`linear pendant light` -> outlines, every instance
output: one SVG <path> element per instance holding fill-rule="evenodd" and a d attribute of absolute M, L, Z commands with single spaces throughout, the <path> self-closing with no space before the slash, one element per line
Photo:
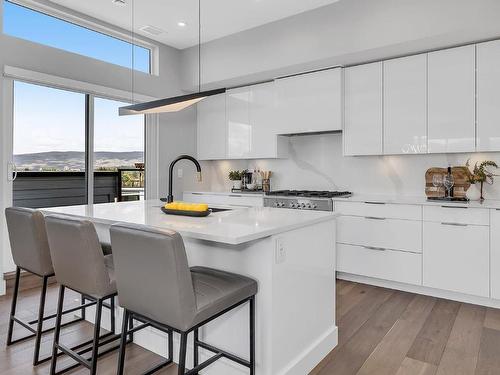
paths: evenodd
<path fill-rule="evenodd" d="M 179 96 L 162 99 L 148 102 L 131 105 L 119 108 L 119 116 L 129 115 L 146 114 L 162 113 L 177 112 L 197 103 L 207 97 L 219 94 L 226 92 L 226 88 L 222 88 L 205 91 L 201 91 L 201 0 L 198 0 L 198 40 L 198 92 Z"/>

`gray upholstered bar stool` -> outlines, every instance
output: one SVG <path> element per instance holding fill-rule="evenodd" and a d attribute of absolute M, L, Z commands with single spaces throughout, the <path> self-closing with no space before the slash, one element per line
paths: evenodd
<path fill-rule="evenodd" d="M 35 337 L 35 342 L 33 362 L 34 366 L 51 359 L 51 356 L 40 359 L 40 345 L 42 335 L 53 330 L 54 328 L 43 329 L 43 322 L 55 318 L 57 314 L 45 315 L 45 303 L 49 278 L 55 275 L 50 254 L 45 225 L 44 217 L 42 213 L 33 209 L 12 207 L 5 209 L 5 213 L 13 259 L 16 265 L 16 275 L 8 329 L 7 346 Z M 16 314 L 20 282 L 20 275 L 22 270 L 42 278 L 42 285 L 38 315 L 37 319 L 29 321 L 22 320 Z M 13 340 L 14 322 L 28 330 L 32 334 Z M 85 307 L 93 306 L 93 302 L 62 311 L 64 315 L 82 309 L 82 315 Z M 81 321 L 84 317 L 65 323 L 64 325 L 72 324 Z M 31 327 L 36 324 L 36 328 Z"/>
<path fill-rule="evenodd" d="M 257 291 L 257 282 L 247 277 L 214 269 L 199 267 L 189 268 L 183 240 L 177 232 L 153 229 L 149 227 L 125 224 L 116 224 L 111 227 L 111 238 L 115 263 L 115 272 L 120 305 L 125 309 L 123 322 L 118 369 L 117 374 L 123 374 L 127 333 L 136 331 L 150 325 L 167 333 L 169 337 L 169 359 L 146 373 L 150 374 L 172 362 L 172 330 L 181 335 L 178 374 L 195 374 L 222 357 L 227 358 L 249 368 L 251 375 L 255 373 L 255 295 Z M 250 360 L 244 359 L 200 341 L 198 333 L 199 328 L 225 313 L 249 301 L 250 311 Z M 186 372 L 187 337 L 190 332 L 194 332 L 194 368 Z M 200 364 L 198 351 L 200 347 L 212 352 L 214 356 Z M 145 323 L 128 331 L 127 326 L 132 319 Z"/>
<path fill-rule="evenodd" d="M 89 369 L 92 375 L 97 374 L 97 363 L 98 357 L 119 348 L 115 346 L 99 353 L 99 346 L 108 344 L 121 337 L 112 331 L 100 336 L 102 310 L 105 300 L 111 300 L 112 305 L 117 292 L 113 274 L 113 260 L 112 255 L 104 256 L 95 227 L 90 221 L 59 215 L 50 215 L 45 218 L 49 246 L 56 278 L 60 285 L 50 375 L 56 374 L 57 358 L 59 350 L 74 359 L 77 363 L 57 373 L 61 373 L 82 365 Z M 96 312 L 94 326 L 94 334 L 91 347 L 77 351 L 67 347 L 59 341 L 60 335 L 62 312 L 66 287 L 84 295 L 96 303 Z M 92 352 L 90 359 L 85 358 L 83 354 L 90 351 Z M 114 326 L 114 314 L 111 314 L 111 325 Z"/>

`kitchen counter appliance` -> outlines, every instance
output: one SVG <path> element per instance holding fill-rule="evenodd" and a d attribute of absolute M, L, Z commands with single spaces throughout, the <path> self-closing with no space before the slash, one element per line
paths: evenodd
<path fill-rule="evenodd" d="M 277 191 L 271 191 L 264 196 L 264 207 L 269 207 L 295 209 L 323 211 L 333 211 L 333 202 L 332 198 L 341 197 L 348 197 L 352 196 L 352 193 L 347 191 L 319 191 L 297 190 L 279 190 Z"/>

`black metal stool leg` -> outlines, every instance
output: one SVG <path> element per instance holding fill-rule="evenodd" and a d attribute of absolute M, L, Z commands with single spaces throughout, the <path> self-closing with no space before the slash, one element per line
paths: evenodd
<path fill-rule="evenodd" d="M 19 292 L 20 274 L 21 271 L 19 267 L 16 267 L 16 272 L 14 290 L 12 299 L 11 310 L 9 321 L 8 331 L 7 342 L 7 346 L 11 345 L 12 343 L 12 339 L 14 322 L 14 318 L 16 311 L 18 295 Z"/>
<path fill-rule="evenodd" d="M 83 320 L 86 320 L 86 309 L 87 308 L 83 307 L 81 312 L 81 316 Z M 82 293 L 81 298 L 81 303 L 83 306 L 86 302 L 86 299 Z"/>
<path fill-rule="evenodd" d="M 117 375 L 122 375 L 124 371 L 125 353 L 126 352 L 127 338 L 128 324 L 129 326 L 131 316 L 127 309 L 125 309 L 124 312 L 122 324 L 122 329 L 120 343 L 119 355 L 118 364 Z"/>
<path fill-rule="evenodd" d="M 250 297 L 250 317 L 249 315 L 250 321 L 250 375 L 254 375 L 255 373 L 255 296 Z"/>
<path fill-rule="evenodd" d="M 194 349 L 193 358 L 193 365 L 194 367 L 198 366 L 199 362 L 199 349 L 198 345 L 199 335 L 199 330 L 197 327 L 193 332 L 194 337 L 193 344 Z M 192 375 L 198 375 L 198 372 L 196 372 Z"/>
<path fill-rule="evenodd" d="M 33 361 L 33 366 L 37 366 L 40 363 L 39 358 L 41 340 L 43 329 L 44 313 L 48 282 L 48 276 L 43 276 L 42 287 L 40 298 L 40 301 L 38 317 L 35 340 L 34 356 Z"/>
<path fill-rule="evenodd" d="M 115 296 L 112 296 L 110 300 L 110 304 L 111 322 L 111 332 L 114 334 L 116 334 L 116 327 L 115 308 Z"/>
<path fill-rule="evenodd" d="M 50 371 L 50 375 L 55 375 L 56 371 L 58 352 L 58 347 L 61 327 L 62 315 L 65 288 L 62 284 L 59 288 L 59 294 L 56 320 L 54 334 L 53 343 L 52 358 Z"/>
<path fill-rule="evenodd" d="M 182 332 L 181 335 L 180 346 L 180 350 L 178 368 L 178 375 L 183 375 L 185 374 L 186 366 L 187 343 L 187 333 Z"/>
<path fill-rule="evenodd" d="M 94 375 L 97 374 L 98 353 L 99 345 L 99 339 L 101 323 L 101 318 L 103 303 L 103 299 L 97 299 L 96 310 L 94 326 L 94 333 L 92 353 L 91 362 L 90 375 Z"/>

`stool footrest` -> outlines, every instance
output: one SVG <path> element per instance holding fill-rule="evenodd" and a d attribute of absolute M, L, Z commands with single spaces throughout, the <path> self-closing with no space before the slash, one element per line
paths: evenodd
<path fill-rule="evenodd" d="M 229 359 L 241 365 L 246 367 L 250 367 L 250 361 L 244 359 L 228 352 L 201 341 L 196 341 L 196 345 L 197 345 L 202 348 L 212 352 L 218 355 L 220 354 L 221 356 Z"/>

